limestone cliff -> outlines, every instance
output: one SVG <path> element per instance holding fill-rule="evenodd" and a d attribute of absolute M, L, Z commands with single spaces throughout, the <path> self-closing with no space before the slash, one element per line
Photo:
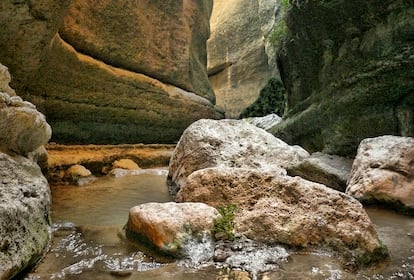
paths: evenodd
<path fill-rule="evenodd" d="M 414 7 L 413 2 L 400 0 L 372 1 L 305 1 L 300 0 L 293 3 L 286 19 L 288 30 L 287 39 L 279 55 L 279 69 L 287 91 L 288 111 L 283 122 L 272 129 L 273 133 L 291 144 L 299 144 L 312 151 L 319 150 L 329 153 L 345 155 L 355 154 L 359 142 L 364 138 L 387 134 L 414 136 Z"/>
<path fill-rule="evenodd" d="M 275 62 L 275 50 L 268 42 L 267 38 L 275 22 L 275 13 L 279 14 L 277 1 L 271 0 L 215 0 L 211 20 L 211 35 L 207 45 L 208 49 L 208 70 L 210 80 L 217 98 L 217 106 L 224 110 L 227 118 L 238 118 L 241 112 L 258 98 L 260 91 L 265 85 L 268 79 L 277 74 Z"/>
<path fill-rule="evenodd" d="M 52 140 L 63 143 L 134 143 L 175 142 L 188 125 L 199 118 L 220 118 L 214 107 L 215 98 L 207 77 L 206 41 L 209 35 L 209 19 L 212 7 L 212 0 L 194 1 L 189 0 L 173 1 L 129 1 L 121 4 L 115 0 L 95 1 L 68 0 L 57 4 L 50 0 L 33 1 L 17 1 L 5 0 L 0 5 L 0 43 L 0 58 L 8 64 L 14 78 L 13 85 L 24 98 L 36 104 L 46 116 L 53 129 Z"/>

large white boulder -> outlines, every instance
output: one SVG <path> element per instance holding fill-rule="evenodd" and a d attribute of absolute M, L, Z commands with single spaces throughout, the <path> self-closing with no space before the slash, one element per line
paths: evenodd
<path fill-rule="evenodd" d="M 407 212 L 414 213 L 414 138 L 410 137 L 388 136 L 382 136 L 380 137 L 364 139 L 360 144 L 352 169 L 350 178 L 346 192 L 349 194 L 362 201 L 372 203 L 372 202 L 379 203 L 394 207 Z"/>
<path fill-rule="evenodd" d="M 187 177 L 194 171 L 210 167 L 224 167 L 253 168 L 263 170 L 274 170 L 277 174 L 287 172 L 284 169 L 299 162 L 310 155 L 309 153 L 299 146 L 291 146 L 262 129 L 241 120 L 211 120 L 203 119 L 194 123 L 186 129 L 176 147 L 170 160 L 168 180 L 172 194 L 175 194 L 185 183 Z"/>

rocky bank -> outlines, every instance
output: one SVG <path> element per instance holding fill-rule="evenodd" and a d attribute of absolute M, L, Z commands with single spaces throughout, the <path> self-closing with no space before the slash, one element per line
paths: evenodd
<path fill-rule="evenodd" d="M 36 162 L 28 158 L 42 158 L 32 155 L 42 153 L 41 146 L 47 143 L 51 135 L 51 130 L 43 115 L 37 111 L 34 105 L 13 94 L 8 85 L 10 78 L 6 68 L 0 64 L 0 81 L 4 81 L 0 85 L 0 186 L 0 279 L 9 279 L 36 262 L 42 255 L 49 241 L 49 214 L 51 197 L 48 183 Z"/>

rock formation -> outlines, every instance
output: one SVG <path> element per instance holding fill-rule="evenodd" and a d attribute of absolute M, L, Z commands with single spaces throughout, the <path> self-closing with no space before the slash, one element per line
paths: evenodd
<path fill-rule="evenodd" d="M 287 171 L 290 176 L 298 176 L 311 181 L 320 183 L 336 190 L 344 192 L 346 188 L 352 166 L 353 160 L 333 155 L 324 154 L 319 152 L 316 152 L 299 163 L 289 167 Z"/>
<path fill-rule="evenodd" d="M 288 110 L 284 121 L 272 129 L 272 133 L 291 144 L 299 144 L 309 151 L 322 151 L 330 154 L 345 155 L 355 155 L 358 145 L 362 139 L 387 134 L 409 136 L 414 136 L 414 49 L 412 45 L 414 22 L 414 7 L 410 1 L 395 1 L 391 0 L 362 2 L 358 1 L 310 1 L 300 0 L 293 3 L 286 19 L 287 27 L 287 38 L 279 56 L 279 70 L 287 91 Z"/>
<path fill-rule="evenodd" d="M 277 1 L 269 0 L 252 1 L 248 0 L 215 0 L 211 20 L 211 35 L 207 45 L 208 49 L 208 67 L 209 77 L 217 98 L 217 106 L 224 110 L 226 117 L 237 118 L 242 111 L 256 100 L 261 90 L 269 79 L 277 74 L 275 62 L 275 49 L 268 43 L 267 39 L 275 21 L 275 11 L 278 7 Z"/>
<path fill-rule="evenodd" d="M 375 137 L 377 138 L 364 139 L 359 146 L 357 155 L 353 165 L 350 179 L 346 190 L 347 194 L 351 195 L 364 202 L 373 203 L 377 203 L 392 207 L 402 211 L 414 214 L 414 138 L 409 137 L 387 136 Z"/>
<path fill-rule="evenodd" d="M 181 257 L 191 257 L 186 255 L 187 244 L 192 242 L 199 243 L 206 243 L 210 248 L 209 253 L 204 256 L 207 260 L 212 258 L 214 249 L 211 233 L 215 220 L 219 219 L 220 215 L 216 209 L 203 203 L 179 203 L 170 202 L 168 203 L 148 203 L 133 207 L 130 210 L 128 222 L 126 226 L 126 232 L 132 239 L 137 238 L 141 241 L 147 242 L 158 250 L 171 255 Z"/>
<path fill-rule="evenodd" d="M 14 95 L 9 96 L 15 92 L 9 87 L 8 83 L 1 82 L 0 89 L 0 200 L 0 279 L 9 279 L 37 261 L 41 257 L 49 239 L 49 212 L 51 200 L 49 186 L 38 165 L 27 157 L 30 153 L 32 158 L 38 158 L 40 147 L 48 142 L 51 130 L 43 115 L 36 110 L 34 105 Z M 10 76 L 5 67 L 0 64 L 0 69 L 6 69 L 0 72 L 0 81 L 8 81 Z M 8 93 L 2 91 L 6 89 Z"/>
<path fill-rule="evenodd" d="M 254 169 L 236 168 L 206 168 L 194 172 L 187 178 L 186 183 L 177 194 L 177 202 L 201 202 L 216 207 L 232 204 L 238 206 L 234 221 L 236 232 L 254 240 L 268 244 L 281 243 L 304 248 L 308 247 L 329 248 L 334 249 L 357 263 L 384 258 L 381 254 L 382 246 L 372 223 L 367 214 L 360 203 L 351 197 L 320 184 L 311 182 L 298 177 L 282 176 L 273 172 L 266 172 Z"/>
<path fill-rule="evenodd" d="M 169 168 L 169 183 L 173 194 L 183 186 L 187 177 L 196 170 L 212 167 L 226 167 L 253 168 L 265 170 L 270 170 L 282 174 L 286 173 L 284 168 L 297 163 L 310 155 L 305 150 L 298 146 L 290 146 L 261 129 L 244 121 L 236 120 L 199 120 L 186 129 L 175 149 L 171 158 Z"/>
<path fill-rule="evenodd" d="M 387 250 L 378 239 L 374 226 L 360 203 L 354 198 L 320 184 L 311 182 L 298 177 L 287 176 L 286 169 L 309 157 L 308 152 L 297 146 L 290 146 L 266 132 L 241 120 L 201 120 L 194 123 L 185 131 L 172 156 L 169 168 L 169 184 L 173 191 L 178 191 L 175 198 L 177 202 L 196 202 L 205 203 L 217 208 L 232 205 L 236 206 L 234 221 L 234 228 L 237 233 L 267 244 L 282 243 L 295 247 L 330 248 L 341 254 L 348 260 L 357 264 L 367 264 L 387 257 Z"/>
<path fill-rule="evenodd" d="M 98 3 L 91 1 L 70 1 L 54 4 L 47 0 L 39 1 L 35 4 L 8 0 L 1 3 L 0 24 L 4 29 L 0 35 L 0 49 L 0 58 L 7 62 L 15 79 L 14 84 L 18 90 L 24 89 L 24 97 L 35 104 L 46 116 L 53 129 L 53 140 L 63 143 L 175 143 L 184 129 L 193 122 L 201 118 L 220 118 L 214 107 L 215 98 L 207 77 L 206 41 L 209 35 L 209 19 L 212 7 L 212 0 L 194 1 L 186 0 L 165 2 L 141 1 L 121 4 L 116 1 L 106 1 Z"/>

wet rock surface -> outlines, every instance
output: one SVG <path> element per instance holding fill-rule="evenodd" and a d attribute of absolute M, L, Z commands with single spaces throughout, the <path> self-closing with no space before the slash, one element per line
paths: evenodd
<path fill-rule="evenodd" d="M 377 258 L 382 259 L 387 255 L 386 249 L 379 240 L 373 224 L 360 203 L 351 197 L 323 185 L 311 182 L 297 177 L 293 177 L 252 169 L 224 168 L 206 168 L 192 173 L 187 180 L 186 185 L 182 187 L 177 195 L 176 200 L 180 202 L 201 202 L 216 207 L 224 205 L 236 205 L 236 209 L 234 221 L 234 228 L 237 233 L 254 240 L 269 244 L 280 243 L 302 248 L 330 248 L 354 262 L 371 262 Z"/>
<path fill-rule="evenodd" d="M 351 195 L 364 202 L 381 204 L 387 206 L 389 206 L 401 211 L 410 213 L 414 215 L 414 138 L 410 137 L 386 136 L 383 136 L 374 138 L 364 139 L 359 146 L 358 152 L 353 165 L 351 175 L 348 186 L 346 190 L 347 194 Z"/>
<path fill-rule="evenodd" d="M 168 203 L 153 203 L 141 204 L 130 209 L 128 222 L 126 228 L 127 235 L 131 238 L 147 242 L 151 246 L 160 251 L 175 256 L 185 258 L 192 258 L 190 254 L 194 254 L 194 249 L 188 250 L 188 247 L 192 247 L 200 245 L 204 249 L 200 255 L 205 261 L 211 259 L 213 252 L 213 242 L 211 233 L 215 220 L 219 219 L 220 215 L 216 209 L 205 204 L 201 203 L 178 203 L 170 202 Z"/>

